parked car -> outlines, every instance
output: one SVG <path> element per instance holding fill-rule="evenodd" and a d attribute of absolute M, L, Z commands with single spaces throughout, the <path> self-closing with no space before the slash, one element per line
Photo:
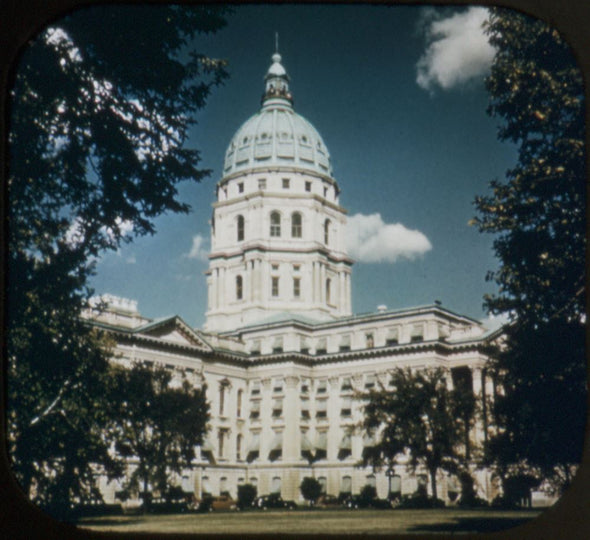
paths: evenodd
<path fill-rule="evenodd" d="M 226 510 L 237 510 L 237 502 L 229 495 L 221 495 L 219 496 L 206 496 L 201 499 L 196 499 L 191 503 L 190 508 L 193 511 L 202 512 L 206 512 Z"/>
<path fill-rule="evenodd" d="M 273 493 L 271 494 L 257 497 L 253 502 L 253 506 L 265 510 L 271 508 L 291 509 L 295 509 L 297 506 L 294 501 L 287 501 L 283 500 L 279 493 Z"/>
<path fill-rule="evenodd" d="M 378 498 L 368 499 L 357 494 L 358 495 L 349 495 L 342 503 L 346 508 L 351 509 L 366 508 L 385 509 L 389 509 L 394 507 L 391 501 L 387 499 L 380 499 Z"/>

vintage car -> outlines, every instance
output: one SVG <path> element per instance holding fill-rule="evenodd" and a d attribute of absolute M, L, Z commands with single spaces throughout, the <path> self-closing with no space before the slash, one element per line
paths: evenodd
<path fill-rule="evenodd" d="M 190 510 L 200 512 L 206 512 L 226 510 L 237 510 L 237 502 L 229 495 L 224 494 L 219 496 L 205 496 L 201 499 L 195 499 L 190 506 Z"/>
<path fill-rule="evenodd" d="M 296 502 L 292 501 L 287 501 L 283 500 L 279 493 L 273 493 L 271 494 L 257 497 L 253 502 L 253 506 L 261 509 L 266 510 L 270 508 L 274 508 L 287 509 L 289 510 L 297 508 Z"/>

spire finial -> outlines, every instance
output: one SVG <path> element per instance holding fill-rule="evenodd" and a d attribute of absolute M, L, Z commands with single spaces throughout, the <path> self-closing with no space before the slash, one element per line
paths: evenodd
<path fill-rule="evenodd" d="M 279 49 L 279 36 L 278 32 L 275 32 L 275 53 L 277 53 L 278 55 Z"/>

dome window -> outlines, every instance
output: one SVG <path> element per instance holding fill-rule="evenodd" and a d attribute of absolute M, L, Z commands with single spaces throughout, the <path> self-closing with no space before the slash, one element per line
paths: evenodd
<path fill-rule="evenodd" d="M 237 241 L 239 242 L 244 240 L 245 232 L 245 220 L 243 216 L 239 215 L 237 218 Z"/>
<path fill-rule="evenodd" d="M 328 219 L 326 219 L 324 223 L 324 242 L 327 246 L 329 243 L 329 236 L 330 220 Z"/>
<path fill-rule="evenodd" d="M 280 213 L 275 211 L 271 213 L 270 218 L 270 237 L 281 237 L 281 218 Z"/>
<path fill-rule="evenodd" d="M 241 275 L 236 276 L 236 299 L 238 300 L 242 300 L 243 298 L 243 279 Z"/>
<path fill-rule="evenodd" d="M 291 234 L 293 238 L 302 238 L 302 216 L 298 211 L 292 214 L 291 222 L 292 226 Z"/>

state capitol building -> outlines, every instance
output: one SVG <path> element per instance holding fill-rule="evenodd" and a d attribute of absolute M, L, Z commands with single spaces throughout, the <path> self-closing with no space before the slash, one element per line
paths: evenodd
<path fill-rule="evenodd" d="M 104 295 L 109 308 L 89 314 L 94 325 L 106 330 L 116 340 L 115 355 L 120 362 L 145 361 L 188 372 L 196 386 L 206 385 L 211 418 L 204 444 L 198 450 L 195 465 L 178 479 L 184 490 L 199 496 L 229 492 L 235 499 L 239 484 L 255 484 L 259 494 L 279 493 L 286 499 L 302 502 L 299 486 L 304 477 L 315 476 L 329 495 L 356 494 L 367 484 L 375 485 L 379 497 L 387 497 L 389 492 L 407 494 L 428 483 L 425 469 L 410 475 L 402 458 L 392 471 L 359 466 L 364 451 L 375 443 L 361 433 L 362 405 L 358 393 L 380 385 L 388 389 L 391 370 L 400 367 L 422 368 L 441 367 L 449 370 L 448 384 L 467 380 L 478 400 L 493 393 L 493 384 L 485 375 L 486 356 L 484 350 L 490 335 L 478 321 L 445 309 L 440 303 L 391 311 L 383 306 L 373 313 L 353 316 L 351 305 L 351 276 L 353 261 L 346 253 L 346 211 L 339 203 L 340 189 L 332 171 L 328 149 L 315 127 L 294 111 L 288 76 L 276 52 L 266 75 L 261 108 L 238 129 L 227 148 L 211 222 L 211 250 L 207 275 L 208 303 L 204 330 L 194 329 L 177 316 L 153 321 L 141 316 L 134 301 Z M 487 471 L 474 471 L 477 494 L 489 500 L 498 493 Z M 457 490 L 457 479 L 440 472 L 438 496 L 449 502 L 448 492 Z M 473 442 L 482 442 L 487 435 L 486 414 L 471 432 Z M 106 502 L 113 502 L 119 483 L 99 481 Z"/>

